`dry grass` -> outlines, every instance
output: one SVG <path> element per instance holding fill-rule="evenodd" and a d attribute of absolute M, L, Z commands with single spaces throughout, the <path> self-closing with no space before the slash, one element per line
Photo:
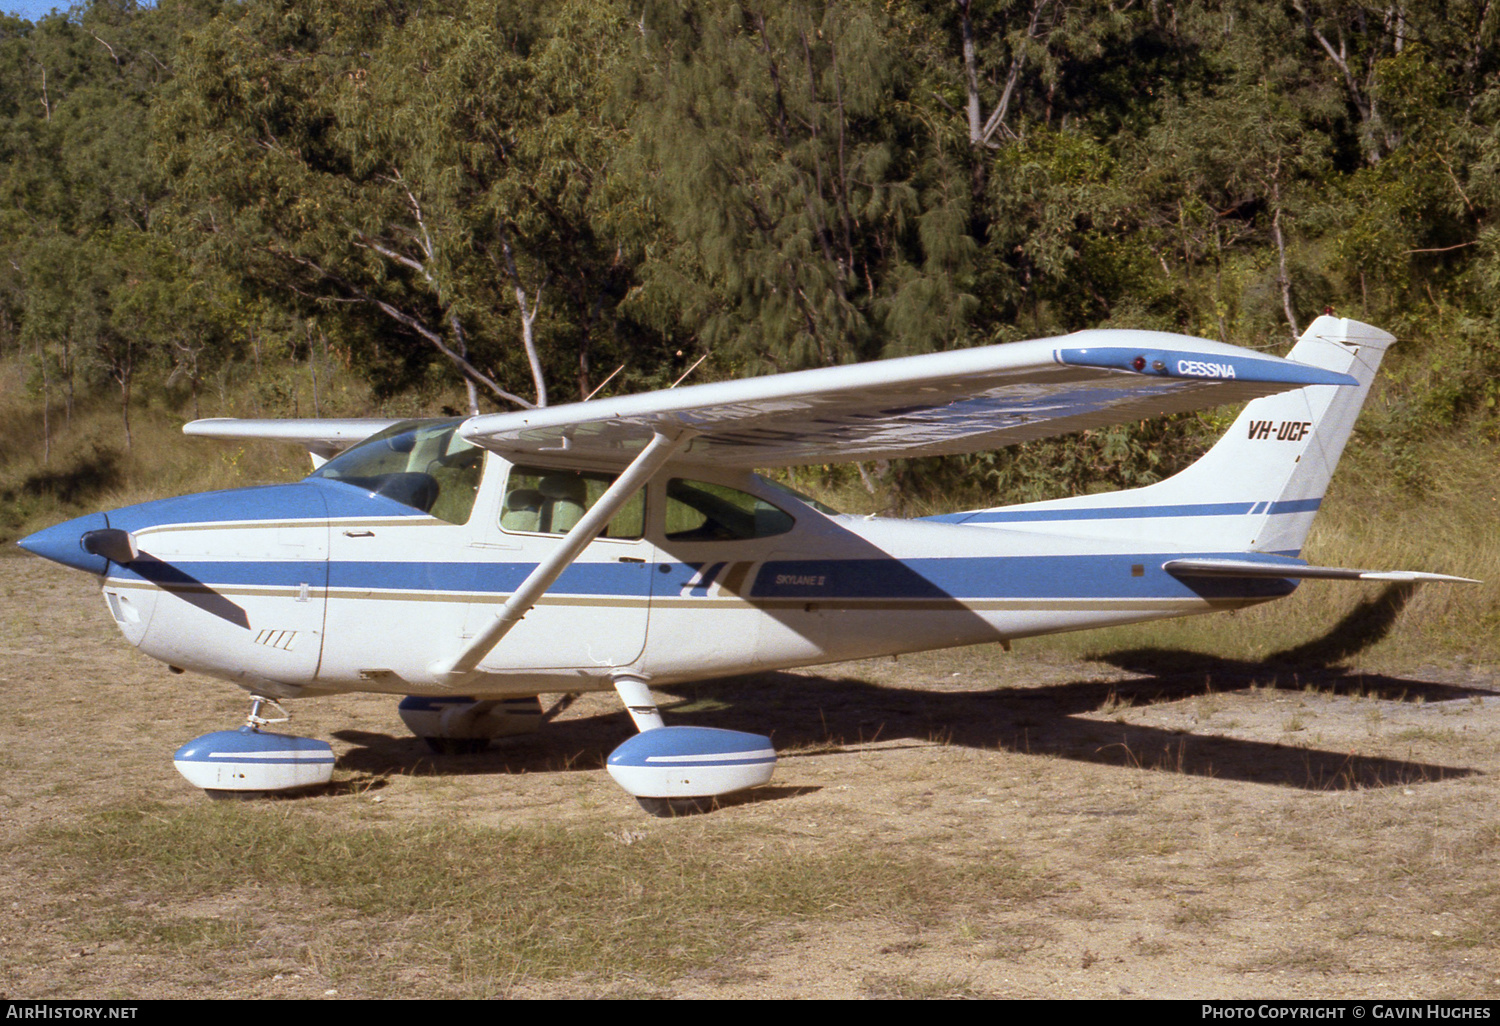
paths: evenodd
<path fill-rule="evenodd" d="M 1263 996 L 1295 978 L 1302 996 L 1494 996 L 1500 833 L 1491 824 L 1500 747 L 1500 679 L 1361 676 L 1298 668 L 1282 691 L 1213 668 L 1215 719 L 1240 722 L 1230 736 L 1201 726 L 1202 679 L 1164 659 L 1156 675 L 1036 653 L 975 649 L 682 689 L 679 720 L 773 732 L 784 755 L 775 785 L 707 816 L 661 821 L 643 816 L 598 767 L 601 756 L 631 730 L 611 699 L 587 695 L 541 733 L 473 759 L 435 761 L 399 728 L 391 701 L 371 695 L 296 703 L 296 731 L 333 740 L 340 760 L 333 788 L 301 798 L 232 805 L 208 803 L 176 776 L 168 757 L 178 743 L 243 716 L 244 699 L 230 687 L 171 675 L 119 643 L 85 578 L 37 559 L 7 558 L 0 588 L 0 683 L 9 713 L 0 722 L 0 908 L 0 990 L 11 996 L 651 996 Z M 1322 739 L 1281 733 L 1291 703 L 1299 704 Z M 880 709 L 879 738 L 861 715 Z"/>
<path fill-rule="evenodd" d="M 929 920 L 952 893 L 982 895 L 985 903 L 1033 899 L 1038 890 L 1005 851 L 980 851 L 962 863 L 922 860 L 907 851 L 836 846 L 811 854 L 747 833 L 735 823 L 707 819 L 677 832 L 640 832 L 631 844 L 609 829 L 540 824 L 501 829 L 460 823 L 340 822 L 309 818 L 292 802 L 266 804 L 147 805 L 89 814 L 79 824 L 39 830 L 32 838 L 62 878 L 59 884 L 93 910 L 82 943 L 144 945 L 173 954 L 269 947 L 284 957 L 299 956 L 271 937 L 273 921 L 296 910 L 310 894 L 334 921 L 351 915 L 382 940 L 378 951 L 335 943 L 319 956 L 323 971 L 336 985 L 354 978 L 370 996 L 398 996 L 403 985 L 382 952 L 403 952 L 399 964 L 436 958 L 460 979 L 544 983 L 592 973 L 600 967 L 662 985 L 698 966 L 742 957 L 766 928 L 782 922 L 872 917 Z M 182 907 L 238 908 L 230 917 L 183 916 Z M 131 909 L 121 910 L 121 893 L 132 895 Z M 454 995 L 477 996 L 478 992 L 459 986 Z"/>
<path fill-rule="evenodd" d="M 10 444 L 0 447 L 0 544 L 93 509 L 108 509 L 171 495 L 298 479 L 310 471 L 306 454 L 272 443 L 219 443 L 186 439 L 180 431 L 184 419 L 154 407 L 133 412 L 131 449 L 125 446 L 118 409 L 98 402 L 77 407 L 70 426 L 58 432 L 49 457 L 44 460 L 40 425 L 31 415 L 0 418 L 0 437 L 9 437 Z"/>
<path fill-rule="evenodd" d="M 50 524 L 89 512 L 173 495 L 300 479 L 311 470 L 306 454 L 294 447 L 269 442 L 225 442 L 185 439 L 180 427 L 195 416 L 185 389 L 154 393 L 149 382 L 139 384 L 131 409 L 131 443 L 127 447 L 118 395 L 107 390 L 76 402 L 70 416 L 57 394 L 45 423 L 38 396 L 28 395 L 29 365 L 24 361 L 0 360 L 0 542 L 7 542 Z M 202 417 L 280 417 L 313 416 L 312 381 L 305 368 L 291 365 L 278 376 L 267 373 L 257 386 L 250 383 L 248 368 L 239 368 L 220 382 L 206 382 L 198 407 Z M 461 401 L 457 392 L 437 392 L 378 401 L 354 374 L 337 365 L 323 368 L 317 411 L 324 417 L 428 417 Z"/>
<path fill-rule="evenodd" d="M 541 733 L 472 760 L 435 761 L 401 731 L 390 700 L 367 695 L 297 704 L 296 731 L 332 739 L 340 760 L 334 788 L 298 799 L 226 806 L 206 803 L 170 769 L 170 751 L 191 736 L 239 722 L 246 703 L 231 686 L 172 676 L 119 643 L 87 579 L 31 558 L 0 559 L 0 909 L 0 992 L 10 997 L 399 996 L 980 996 L 1345 997 L 1500 996 L 1500 830 L 1492 824 L 1500 751 L 1500 578 L 1493 469 L 1483 454 L 1433 443 L 1444 468 L 1423 503 L 1393 498 L 1354 445 L 1307 552 L 1324 564 L 1424 568 L 1486 578 L 1484 588 L 1426 586 L 1396 599 L 1377 585 L 1306 584 L 1290 600 L 1236 614 L 1025 642 L 1009 655 L 987 647 L 705 685 L 665 697 L 670 720 L 772 732 L 783 757 L 775 785 L 702 818 L 647 820 L 599 769 L 603 755 L 631 729 L 610 699 L 588 696 Z M 158 408 L 137 412 L 135 458 L 120 452 L 115 408 L 78 410 L 74 432 L 40 465 L 34 417 L 0 421 L 0 495 L 12 491 L 10 536 L 90 508 L 304 472 L 300 454 L 183 441 L 178 417 Z"/>

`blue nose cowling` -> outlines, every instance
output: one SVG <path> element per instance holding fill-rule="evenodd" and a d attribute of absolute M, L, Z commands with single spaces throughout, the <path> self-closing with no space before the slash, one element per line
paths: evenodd
<path fill-rule="evenodd" d="M 86 551 L 83 546 L 83 536 L 90 531 L 109 529 L 108 518 L 102 513 L 95 513 L 47 528 L 20 540 L 17 544 L 28 551 L 61 564 L 98 575 L 105 575 L 109 562 L 104 556 Z"/>

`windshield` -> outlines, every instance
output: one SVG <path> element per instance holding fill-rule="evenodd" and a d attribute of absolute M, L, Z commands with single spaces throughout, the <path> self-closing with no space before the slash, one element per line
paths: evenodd
<path fill-rule="evenodd" d="M 783 482 L 769 481 L 763 478 L 761 480 L 772 487 L 790 494 L 825 515 L 834 516 L 841 515 L 841 511 L 833 508 L 798 489 Z"/>
<path fill-rule="evenodd" d="M 309 477 L 345 483 L 421 511 L 456 525 L 468 522 L 482 474 L 484 451 L 459 438 L 457 430 L 463 419 L 441 421 L 407 421 L 384 430 L 334 458 Z"/>

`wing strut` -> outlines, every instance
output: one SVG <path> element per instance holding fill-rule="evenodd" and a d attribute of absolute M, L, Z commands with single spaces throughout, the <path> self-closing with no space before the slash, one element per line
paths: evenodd
<path fill-rule="evenodd" d="M 651 440 L 599 499 L 561 540 L 559 546 L 528 575 L 501 607 L 495 620 L 452 660 L 440 661 L 431 668 L 438 677 L 471 673 L 536 603 L 562 573 L 636 493 L 647 484 L 655 472 L 695 433 L 688 429 L 675 427 L 669 430 L 657 426 Z"/>

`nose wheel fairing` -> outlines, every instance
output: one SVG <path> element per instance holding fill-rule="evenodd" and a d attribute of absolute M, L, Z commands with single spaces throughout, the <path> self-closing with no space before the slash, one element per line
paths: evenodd
<path fill-rule="evenodd" d="M 328 784 L 335 762 L 331 746 L 317 739 L 262 732 L 263 726 L 288 720 L 289 716 L 275 701 L 256 695 L 245 725 L 237 730 L 220 731 L 200 736 L 179 748 L 174 756 L 174 765 L 189 782 L 214 796 L 226 794 L 245 796 L 294 790 Z M 280 716 L 264 717 L 260 711 L 268 705 L 280 712 Z"/>

